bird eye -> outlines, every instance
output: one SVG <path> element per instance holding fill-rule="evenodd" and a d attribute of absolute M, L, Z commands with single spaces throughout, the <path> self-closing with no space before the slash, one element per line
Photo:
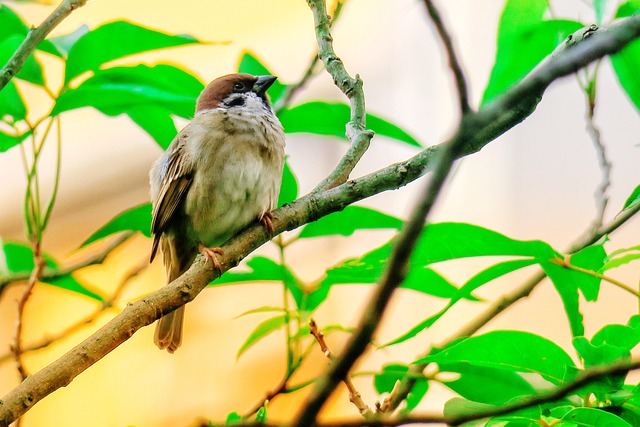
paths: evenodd
<path fill-rule="evenodd" d="M 235 84 L 234 82 L 233 89 L 236 91 L 241 91 L 245 89 L 245 87 L 244 83 L 240 82 L 236 82 Z"/>

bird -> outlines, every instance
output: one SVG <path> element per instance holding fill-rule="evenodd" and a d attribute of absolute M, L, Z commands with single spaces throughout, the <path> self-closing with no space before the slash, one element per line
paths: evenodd
<path fill-rule="evenodd" d="M 217 255 L 224 254 L 221 245 L 256 220 L 263 224 L 269 233 L 273 235 L 271 210 L 276 207 L 283 172 L 285 140 L 283 127 L 272 108 L 266 91 L 277 80 L 275 76 L 238 73 L 221 76 L 209 83 L 198 96 L 194 117 L 176 136 L 162 155 L 154 163 L 149 173 L 152 205 L 151 229 L 153 240 L 150 261 L 152 262 L 158 250 L 162 253 L 168 284 L 188 269 L 199 253 L 211 260 L 214 269 L 221 270 Z M 173 353 L 181 346 L 184 311 L 186 307 L 182 306 L 160 318 L 155 329 L 154 342 L 161 349 Z"/>

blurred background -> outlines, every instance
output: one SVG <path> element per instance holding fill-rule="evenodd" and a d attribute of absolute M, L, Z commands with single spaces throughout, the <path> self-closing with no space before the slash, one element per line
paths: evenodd
<path fill-rule="evenodd" d="M 235 317 L 255 307 L 281 305 L 282 289 L 276 284 L 252 284 L 207 289 L 188 307 L 183 347 L 174 355 L 158 351 L 152 342 L 153 326 L 144 329 L 68 385 L 37 404 L 25 417 L 23 426 L 189 426 L 200 416 L 222 422 L 230 411 L 246 412 L 281 381 L 285 364 L 284 335 L 275 332 L 236 361 L 235 353 L 263 315 Z M 476 154 L 460 162 L 433 215 L 432 221 L 463 221 L 490 228 L 517 239 L 542 239 L 561 250 L 588 228 L 595 213 L 594 193 L 601 179 L 596 153 L 585 130 L 585 101 L 574 76 L 553 84 L 532 117 Z M 248 49 L 264 61 L 283 83 L 299 81 L 316 49 L 312 16 L 304 0 L 192 0 L 181 2 L 162 0 L 91 0 L 59 25 L 52 35 L 66 34 L 85 24 L 92 28 L 111 20 L 124 19 L 173 34 L 186 33 L 213 43 L 162 50 L 117 61 L 122 64 L 169 62 L 193 71 L 205 82 L 236 70 L 241 55 Z M 333 32 L 336 51 L 351 74 L 363 78 L 368 110 L 403 127 L 425 146 L 441 142 L 451 135 L 458 118 L 451 76 L 422 2 L 411 0 L 349 0 Z M 78 247 L 88 236 L 120 212 L 148 201 L 148 170 L 162 149 L 126 117 L 107 117 L 88 107 L 62 115 L 62 172 L 58 199 L 44 242 L 44 250 L 61 260 L 79 259 Z M 611 221 L 640 180 L 640 119 L 607 65 L 600 68 L 596 119 L 613 166 L 606 219 Z M 438 2 L 455 40 L 469 82 L 474 106 L 478 105 L 493 65 L 497 24 L 504 1 L 447 0 Z M 97 309 L 96 302 L 47 285 L 37 285 L 26 309 L 25 344 L 54 334 Z M 571 355 L 570 334 L 560 299 L 548 282 L 485 328 L 523 328 L 562 344 Z M 361 254 L 393 237 L 392 231 L 370 231 L 347 238 L 337 237 L 298 243 L 287 259 L 301 278 L 310 280 L 321 276 L 327 266 Z M 304 195 L 334 167 L 347 145 L 339 139 L 297 134 L 288 136 L 287 153 Z M 25 355 L 28 371 L 37 371 L 76 345 L 126 305 L 165 284 L 162 262 L 157 261 L 128 284 L 117 308 L 45 349 Z M 403 344 L 370 353 L 355 369 L 369 372 L 390 361 L 407 361 L 455 332 L 486 305 L 463 303 L 432 329 Z M 6 241 L 25 241 L 22 214 L 25 179 L 18 147 L 0 155 L 0 237 Z M 138 235 L 106 259 L 104 264 L 83 269 L 76 277 L 109 295 L 128 270 L 147 258 L 151 241 Z M 376 340 L 386 342 L 438 310 L 447 302 L 402 290 L 396 294 Z M 635 299 L 605 283 L 599 302 L 582 305 L 588 337 L 606 323 L 625 323 L 638 309 Z M 371 290 L 369 286 L 337 286 L 315 316 L 320 325 L 331 323 L 355 324 Z M 352 176 L 364 174 L 416 154 L 415 148 L 378 136 Z M 366 200 L 361 203 L 406 219 L 423 184 L 421 180 L 402 189 Z M 0 302 L 0 356 L 7 352 L 14 330 L 16 303 L 22 287 L 12 286 Z M 310 82 L 292 103 L 314 100 L 345 100 L 324 71 Z M 6 1 L 28 24 L 39 25 L 56 5 Z M 269 406 L 270 420 L 289 420 L 306 391 L 276 398 Z M 610 237 L 609 250 L 636 245 L 640 234 L 640 222 L 635 219 Z M 452 281 L 463 282 L 487 261 L 476 260 L 437 266 Z M 478 294 L 493 299 L 520 284 L 533 269 L 503 278 Z M 577 0 L 557 3 L 555 14 L 589 22 L 592 11 Z M 51 108 L 48 99 L 28 84 L 20 83 L 20 88 L 37 116 Z M 358 416 L 342 388 L 333 397 L 327 415 Z M 12 361 L 0 363 L 0 396 L 19 384 Z M 300 375 L 301 381 L 326 368 L 327 360 L 317 351 Z M 356 385 L 371 406 L 377 398 L 369 376 L 356 377 Z M 421 407 L 438 411 L 450 393 L 442 388 L 434 391 Z M 62 77 L 53 60 L 39 52 L 53 87 Z M 40 162 L 43 177 L 54 174 L 53 143 Z M 635 287 L 638 272 L 624 266 L 611 274 Z M 328 343 L 338 353 L 348 336 L 335 333 Z M 267 244 L 259 252 L 276 257 L 275 246 Z"/>

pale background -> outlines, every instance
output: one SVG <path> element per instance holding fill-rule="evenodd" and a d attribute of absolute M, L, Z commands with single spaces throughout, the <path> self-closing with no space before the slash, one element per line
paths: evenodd
<path fill-rule="evenodd" d="M 24 426 L 189 426 L 199 415 L 221 422 L 230 411 L 244 412 L 279 382 L 284 367 L 283 336 L 275 333 L 235 361 L 235 352 L 263 315 L 233 319 L 253 307 L 281 304 L 281 288 L 273 285 L 244 285 L 206 290 L 189 307 L 184 345 L 173 357 L 152 345 L 153 327 L 145 328 L 70 384 L 36 405 L 25 418 Z M 517 128 L 461 163 L 436 210 L 434 220 L 465 221 L 491 228 L 518 239 L 543 239 L 562 250 L 588 226 L 594 213 L 593 192 L 600 180 L 596 157 L 584 128 L 584 100 L 573 77 L 554 84 L 534 114 Z M 193 70 L 204 82 L 235 70 L 242 51 L 251 49 L 285 82 L 294 82 L 302 75 L 315 46 L 311 14 L 304 0 L 171 1 L 163 0 L 92 0 L 60 25 L 53 34 L 65 34 L 85 23 L 92 28 L 106 21 L 123 18 L 172 33 L 188 33 L 205 40 L 231 43 L 177 48 L 118 61 L 125 64 L 171 62 Z M 334 33 L 336 50 L 351 74 L 360 73 L 365 83 L 368 109 L 404 127 L 426 145 L 438 143 L 450 135 L 456 120 L 450 76 L 421 2 L 414 0 L 350 0 Z M 63 163 L 59 198 L 44 244 L 45 250 L 64 260 L 90 234 L 121 211 L 148 200 L 147 171 L 160 152 L 158 146 L 126 118 L 107 118 L 89 108 L 63 114 Z M 640 121 L 607 65 L 601 67 L 597 120 L 613 164 L 611 198 L 607 219 L 613 218 L 632 189 L 640 182 L 638 140 Z M 470 84 L 474 105 L 478 104 L 493 63 L 497 22 L 503 1 L 450 0 L 438 2 L 455 36 Z M 548 282 L 487 328 L 523 328 L 563 344 L 571 354 L 569 330 L 559 299 Z M 37 287 L 26 309 L 25 343 L 56 332 L 95 309 L 95 303 L 45 285 Z M 321 275 L 327 266 L 387 241 L 391 232 L 369 232 L 349 238 L 325 239 L 295 246 L 287 257 L 300 277 L 311 280 Z M 287 150 L 304 194 L 332 168 L 346 146 L 340 141 L 297 134 L 288 138 Z M 20 215 L 25 182 L 18 149 L 0 154 L 0 237 L 6 240 L 24 240 Z M 483 306 L 464 304 L 428 332 L 407 343 L 371 354 L 357 369 L 374 370 L 389 361 L 407 361 L 456 330 Z M 408 292 L 398 292 L 377 340 L 388 341 L 440 308 L 446 302 Z M 139 236 L 100 266 L 87 269 L 77 275 L 107 294 L 129 268 L 145 257 L 151 242 Z M 604 323 L 625 323 L 637 309 L 637 301 L 605 283 L 600 302 L 583 305 L 589 337 Z M 333 289 L 330 300 L 315 315 L 319 323 L 354 324 L 367 300 L 368 286 L 344 286 Z M 359 175 L 411 156 L 415 150 L 378 136 L 353 175 Z M 420 183 L 370 199 L 362 203 L 405 218 L 409 213 Z M 29 354 L 25 362 L 32 373 L 66 352 L 99 326 L 93 324 L 42 351 Z M 159 261 L 128 286 L 119 307 L 163 285 L 164 273 Z M 0 302 L 0 355 L 5 353 L 14 329 L 15 303 L 21 290 L 14 286 Z M 327 75 L 321 74 L 296 101 L 342 98 Z M 305 392 L 275 399 L 268 412 L 275 421 L 289 418 Z M 609 250 L 638 244 L 640 224 L 636 219 L 610 238 Z M 53 6 L 6 2 L 31 24 L 38 25 L 50 12 Z M 462 282 L 489 261 L 477 261 L 440 266 L 452 280 Z M 575 1 L 559 4 L 555 12 L 586 21 L 593 19 L 582 2 Z M 479 293 L 488 299 L 517 286 L 526 275 L 508 277 Z M 11 362 L 0 365 L 0 396 L 16 386 L 18 377 Z M 332 398 L 332 413 L 344 416 L 358 415 L 343 392 Z M 634 287 L 638 281 L 637 267 L 630 266 L 611 273 Z M 31 106 L 46 112 L 45 100 L 26 85 L 20 85 Z M 372 390 L 369 376 L 355 379 L 370 406 L 378 398 Z M 424 409 L 439 409 L 448 393 L 438 387 Z M 327 366 L 324 358 L 316 353 L 301 380 Z M 46 156 L 42 162 L 43 177 L 53 172 L 53 156 Z M 328 342 L 337 352 L 347 337 L 335 334 Z M 103 325 L 116 312 L 110 311 L 96 322 Z M 273 246 L 262 250 L 275 256 Z"/>

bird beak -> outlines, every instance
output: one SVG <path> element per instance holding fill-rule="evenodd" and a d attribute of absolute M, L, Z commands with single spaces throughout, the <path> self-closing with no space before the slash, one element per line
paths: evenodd
<path fill-rule="evenodd" d="M 275 82 L 277 78 L 276 76 L 268 75 L 264 75 L 262 76 L 258 76 L 257 80 L 253 87 L 253 91 L 258 94 L 264 94 L 269 88 Z"/>

